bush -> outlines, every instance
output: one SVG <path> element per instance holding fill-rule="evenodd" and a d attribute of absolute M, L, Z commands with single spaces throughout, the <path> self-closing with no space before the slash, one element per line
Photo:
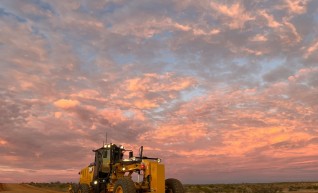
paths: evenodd
<path fill-rule="evenodd" d="M 288 190 L 291 191 L 297 191 L 301 189 L 300 187 L 294 186 L 290 186 Z"/>
<path fill-rule="evenodd" d="M 281 185 L 273 184 L 215 184 L 211 185 L 186 185 L 185 188 L 185 192 L 188 193 L 279 193 L 283 192 L 283 189 Z"/>

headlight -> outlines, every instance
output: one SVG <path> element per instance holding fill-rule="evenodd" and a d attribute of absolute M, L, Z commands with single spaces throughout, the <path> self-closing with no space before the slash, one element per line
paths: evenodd
<path fill-rule="evenodd" d="M 96 179 L 93 183 L 95 184 L 93 185 L 97 185 L 98 183 L 98 181 Z"/>
<path fill-rule="evenodd" d="M 124 167 L 121 169 L 124 171 L 127 169 Z"/>
<path fill-rule="evenodd" d="M 120 145 L 120 149 L 124 149 L 124 146 L 122 145 Z"/>
<path fill-rule="evenodd" d="M 160 163 L 161 161 L 160 157 L 159 159 L 158 157 L 157 162 Z"/>

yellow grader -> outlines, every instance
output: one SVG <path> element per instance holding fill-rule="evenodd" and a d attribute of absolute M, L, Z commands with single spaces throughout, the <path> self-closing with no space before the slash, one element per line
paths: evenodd
<path fill-rule="evenodd" d="M 79 172 L 80 178 L 78 184 L 70 186 L 69 191 L 71 193 L 184 193 L 183 186 L 179 180 L 171 178 L 165 180 L 165 171 L 164 164 L 161 163 L 161 159 L 157 158 L 152 158 L 143 156 L 143 146 L 140 147 L 138 156 L 134 157 L 132 150 L 126 150 L 123 146 L 110 143 L 96 150 L 92 150 L 95 152 L 95 161 L 88 166 L 84 168 Z M 124 160 L 124 153 L 129 152 L 128 158 Z"/>

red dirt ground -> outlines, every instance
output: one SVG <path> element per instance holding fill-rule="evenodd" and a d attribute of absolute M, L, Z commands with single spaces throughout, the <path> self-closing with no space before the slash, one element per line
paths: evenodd
<path fill-rule="evenodd" d="M 0 183 L 0 192 L 3 193 L 62 193 L 62 192 L 50 190 L 40 188 L 25 184 L 6 184 Z"/>

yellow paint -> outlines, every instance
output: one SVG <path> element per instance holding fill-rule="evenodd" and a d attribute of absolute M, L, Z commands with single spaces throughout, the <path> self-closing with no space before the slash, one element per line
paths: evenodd
<path fill-rule="evenodd" d="M 164 165 L 157 162 L 145 160 L 142 161 L 146 164 L 146 171 L 145 175 L 147 176 L 150 175 L 150 182 L 151 192 L 161 193 L 165 193 L 165 170 Z"/>
<path fill-rule="evenodd" d="M 79 183 L 82 184 L 88 184 L 90 187 L 90 184 L 93 180 L 94 170 L 95 166 L 90 166 L 83 168 L 80 173 L 80 179 Z"/>
<path fill-rule="evenodd" d="M 111 177 L 111 183 L 107 184 L 107 188 L 109 192 L 112 192 L 114 187 L 114 183 L 119 179 L 126 177 L 131 178 L 132 173 L 136 171 L 143 170 L 142 172 L 144 175 L 143 182 L 137 183 L 135 184 L 137 189 L 142 190 L 146 193 L 146 192 L 151 193 L 165 193 L 165 169 L 164 164 L 158 163 L 157 161 L 144 159 L 142 163 L 126 164 L 116 163 L 113 167 L 116 172 L 112 173 Z M 89 166 L 82 169 L 80 173 L 80 179 L 79 184 L 86 184 L 90 186 L 93 181 L 93 178 L 95 166 Z M 146 165 L 143 169 L 142 165 Z M 150 184 L 150 192 L 148 190 Z"/>

